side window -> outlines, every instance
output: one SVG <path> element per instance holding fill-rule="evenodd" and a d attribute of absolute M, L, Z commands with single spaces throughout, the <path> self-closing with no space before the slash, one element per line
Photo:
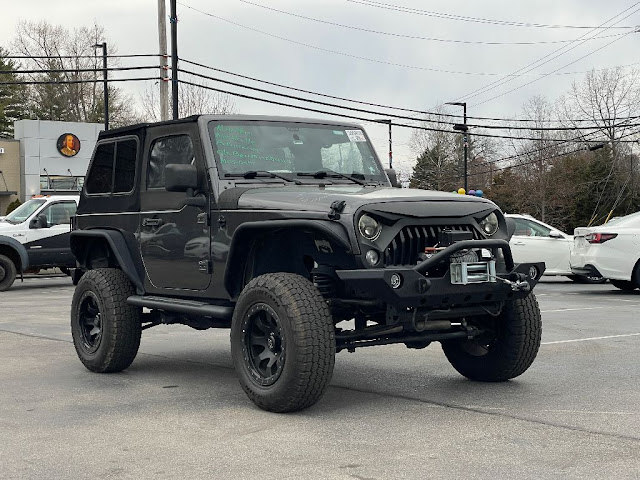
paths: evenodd
<path fill-rule="evenodd" d="M 542 225 L 535 222 L 529 222 L 531 226 L 533 233 L 532 235 L 538 237 L 549 237 L 550 229 Z"/>
<path fill-rule="evenodd" d="M 117 142 L 115 164 L 115 172 L 113 193 L 125 193 L 131 191 L 134 186 L 136 165 L 137 143 L 134 139 L 122 141 Z"/>
<path fill-rule="evenodd" d="M 89 194 L 98 194 L 111 192 L 113 173 L 114 151 L 114 143 L 105 143 L 98 146 L 95 153 L 94 160 L 85 182 L 86 192 Z"/>
<path fill-rule="evenodd" d="M 165 185 L 164 167 L 168 164 L 195 164 L 195 160 L 193 144 L 189 135 L 176 135 L 157 139 L 152 144 L 150 148 L 146 182 L 147 189 L 162 189 Z"/>
<path fill-rule="evenodd" d="M 49 227 L 62 224 L 70 224 L 71 218 L 75 215 L 77 206 L 75 202 L 61 202 L 59 203 L 55 203 L 44 209 L 39 215 L 46 215 L 47 222 Z"/>
<path fill-rule="evenodd" d="M 530 236 L 532 235 L 532 231 L 530 227 L 526 221 L 522 219 L 518 218 L 514 218 L 515 224 L 516 224 L 516 228 L 514 234 L 514 235 L 519 236 Z"/>

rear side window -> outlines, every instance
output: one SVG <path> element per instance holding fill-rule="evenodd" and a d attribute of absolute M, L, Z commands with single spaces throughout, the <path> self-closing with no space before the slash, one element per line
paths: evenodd
<path fill-rule="evenodd" d="M 195 164 L 195 158 L 193 144 L 189 135 L 175 135 L 156 139 L 151 146 L 147 171 L 147 189 L 165 188 L 165 183 L 164 169 L 167 164 Z"/>
<path fill-rule="evenodd" d="M 114 142 L 101 144 L 97 147 L 93 162 L 85 182 L 86 194 L 125 193 L 132 191 L 134 186 L 137 161 L 137 141 L 133 139 L 124 139 Z"/>
<path fill-rule="evenodd" d="M 113 167 L 115 143 L 106 143 L 98 146 L 94 158 L 93 164 L 85 182 L 85 186 L 87 194 L 98 194 L 111 192 L 113 176 Z"/>
<path fill-rule="evenodd" d="M 137 142 L 134 139 L 117 142 L 116 151 L 114 185 L 113 193 L 123 193 L 131 191 L 134 185 L 137 153 Z"/>

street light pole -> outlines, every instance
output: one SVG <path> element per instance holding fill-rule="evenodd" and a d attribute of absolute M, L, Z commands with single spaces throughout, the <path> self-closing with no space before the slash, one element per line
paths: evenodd
<path fill-rule="evenodd" d="M 447 102 L 446 104 L 450 105 L 463 106 L 463 124 L 454 124 L 453 129 L 462 132 L 463 136 L 464 166 L 464 186 L 465 192 L 468 192 L 468 142 L 467 109 L 466 110 L 467 105 L 466 102 Z"/>
<path fill-rule="evenodd" d="M 393 168 L 392 163 L 393 158 L 392 149 L 392 120 L 390 119 L 377 119 L 376 122 L 380 123 L 384 123 L 388 124 L 389 149 L 389 168 L 391 169 Z"/>
<path fill-rule="evenodd" d="M 104 101 L 104 119 L 105 131 L 109 129 L 109 106 L 108 83 L 107 56 L 107 42 L 102 42 L 104 43 L 94 45 L 94 48 L 101 48 L 103 56 L 103 63 Z"/>

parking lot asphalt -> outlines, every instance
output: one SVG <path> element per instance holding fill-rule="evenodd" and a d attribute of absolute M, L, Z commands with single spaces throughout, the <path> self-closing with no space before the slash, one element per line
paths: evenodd
<path fill-rule="evenodd" d="M 260 411 L 245 396 L 232 370 L 228 330 L 197 331 L 181 326 L 159 326 L 144 332 L 140 352 L 130 369 L 118 374 L 92 374 L 78 361 L 70 338 L 69 315 L 73 286 L 68 278 L 31 278 L 0 294 L 0 478 L 155 478 L 276 479 L 503 478 L 640 478 L 640 293 L 620 292 L 610 285 L 579 285 L 563 279 L 544 280 L 535 290 L 542 311 L 543 343 L 532 367 L 520 377 L 506 383 L 484 384 L 463 379 L 448 363 L 437 343 L 418 351 L 395 345 L 338 353 L 332 384 L 319 404 L 300 413 L 280 415 Z"/>

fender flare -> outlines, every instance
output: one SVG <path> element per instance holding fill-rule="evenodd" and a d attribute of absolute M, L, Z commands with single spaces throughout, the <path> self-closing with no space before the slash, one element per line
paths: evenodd
<path fill-rule="evenodd" d="M 312 230 L 320 233 L 344 248 L 348 251 L 352 250 L 348 234 L 343 226 L 339 223 L 320 220 L 294 219 L 290 220 L 270 220 L 250 222 L 246 222 L 240 225 L 234 232 L 231 241 L 230 249 L 225 267 L 224 280 L 224 284 L 228 293 L 233 297 L 236 289 L 235 280 L 232 273 L 237 272 L 237 263 L 236 258 L 240 258 L 247 255 L 247 252 L 242 248 L 247 239 L 254 237 L 256 233 L 262 232 L 279 230 L 291 228 Z"/>
<path fill-rule="evenodd" d="M 29 261 L 27 251 L 25 247 L 19 242 L 13 238 L 4 235 L 0 235 L 0 245 L 5 245 L 10 247 L 17 252 L 20 259 L 21 265 L 17 265 L 18 269 L 21 273 L 28 269 Z"/>
<path fill-rule="evenodd" d="M 77 230 L 71 232 L 70 243 L 71 249 L 77 261 L 81 267 L 86 267 L 87 247 L 88 240 L 95 239 L 105 240 L 119 266 L 135 286 L 138 294 L 144 294 L 144 285 L 143 280 L 144 276 L 142 264 L 140 258 L 137 263 L 131 254 L 130 245 L 125 238 L 124 234 L 118 230 L 106 229 L 92 229 L 90 230 Z"/>

